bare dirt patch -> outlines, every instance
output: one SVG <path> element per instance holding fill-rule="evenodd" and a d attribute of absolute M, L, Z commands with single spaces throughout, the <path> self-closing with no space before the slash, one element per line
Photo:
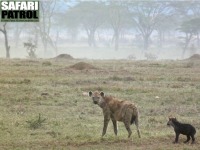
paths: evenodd
<path fill-rule="evenodd" d="M 79 62 L 75 64 L 69 67 L 69 68 L 77 70 L 84 70 L 97 69 L 97 68 L 90 64 L 83 62 Z"/>
<path fill-rule="evenodd" d="M 127 150 L 133 150 L 131 149 L 140 150 L 146 150 L 146 149 L 150 150 L 167 149 L 165 150 L 178 149 L 176 150 L 186 149 L 190 150 L 191 149 L 195 150 L 199 149 L 199 143 L 191 144 L 190 143 L 184 144 L 182 139 L 178 144 L 173 144 L 173 139 L 174 139 L 171 135 L 170 137 L 166 137 L 158 138 L 152 137 L 152 139 L 134 139 L 120 140 L 112 141 L 112 142 L 102 139 L 100 141 L 94 142 L 90 142 L 79 144 L 74 144 L 68 143 L 66 146 L 70 149 L 82 150 L 95 149 L 102 149 L 113 150 L 111 149 L 120 150 L 122 149 Z"/>
<path fill-rule="evenodd" d="M 71 55 L 67 54 L 61 54 L 55 57 L 54 58 L 54 59 L 59 60 L 70 60 L 74 59 Z"/>
<path fill-rule="evenodd" d="M 189 60 L 200 60 L 200 55 L 199 54 L 196 54 L 192 55 L 192 56 L 187 59 Z"/>

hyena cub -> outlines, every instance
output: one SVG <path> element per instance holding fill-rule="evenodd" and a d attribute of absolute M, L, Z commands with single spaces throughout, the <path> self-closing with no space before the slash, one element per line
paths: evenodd
<path fill-rule="evenodd" d="M 185 124 L 181 123 L 175 118 L 169 117 L 169 120 L 167 124 L 167 125 L 171 126 L 170 125 L 173 127 L 176 134 L 176 135 L 174 143 L 177 143 L 179 138 L 179 135 L 182 134 L 187 136 L 187 140 L 183 142 L 186 143 L 190 141 L 190 136 L 192 139 L 192 144 L 193 144 L 195 140 L 194 136 L 196 132 L 195 128 L 191 125 L 189 124 Z"/>
<path fill-rule="evenodd" d="M 104 124 L 102 134 L 102 138 L 106 133 L 107 127 L 110 120 L 111 119 L 113 124 L 114 130 L 115 135 L 117 135 L 117 121 L 119 121 L 123 122 L 128 132 L 128 137 L 130 137 L 132 133 L 131 128 L 130 130 L 130 125 L 134 123 L 135 124 L 137 128 L 138 135 L 140 138 L 139 123 L 139 115 L 137 107 L 132 103 L 127 101 L 122 101 L 115 98 L 111 96 L 105 96 L 103 92 L 97 92 L 99 91 L 94 92 L 94 93 L 90 91 L 89 94 L 90 97 L 92 97 L 93 103 L 99 105 L 103 110 L 104 120 Z"/>

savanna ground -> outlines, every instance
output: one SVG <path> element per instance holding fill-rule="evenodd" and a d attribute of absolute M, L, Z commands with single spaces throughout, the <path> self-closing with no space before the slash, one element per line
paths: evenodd
<path fill-rule="evenodd" d="M 16 149 L 20 150 L 27 149 L 70 149 L 74 150 L 79 149 L 83 150 L 94 149 L 120 150 L 133 149 L 170 149 L 200 149 L 200 137 L 199 133 L 200 125 L 200 61 L 138 61 L 116 60 L 56 60 L 29 60 L 11 59 L 13 60 L 0 59 L 0 64 L 1 68 L 0 73 L 0 149 Z M 103 123 L 103 118 L 101 109 L 92 103 L 91 99 L 82 93 L 90 91 L 98 90 L 117 97 L 123 99 L 131 101 L 138 105 L 140 112 L 140 121 L 141 139 L 138 138 L 135 126 L 131 126 L 133 131 L 131 139 L 127 139 L 127 132 L 122 122 L 118 124 L 119 128 L 117 137 L 114 135 L 111 121 L 106 135 L 102 140 L 101 135 Z M 174 132 L 172 127 L 167 127 L 167 118 L 170 114 L 175 115 L 180 121 L 193 124 L 197 128 L 196 141 L 195 145 L 187 144 L 182 144 L 186 137 L 181 135 L 179 140 L 179 144 L 172 144 L 174 137 Z M 78 70 L 68 67 L 82 61 L 92 64 L 96 69 L 88 69 Z"/>

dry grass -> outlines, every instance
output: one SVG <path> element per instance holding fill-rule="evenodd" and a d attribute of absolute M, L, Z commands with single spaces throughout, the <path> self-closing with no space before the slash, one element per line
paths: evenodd
<path fill-rule="evenodd" d="M 158 62 L 136 61 L 137 62 L 123 60 L 115 61 L 95 61 L 87 60 L 85 62 L 101 69 L 73 70 L 68 67 L 75 64 L 80 60 L 55 61 L 53 60 L 22 60 L 18 59 L 14 60 L 10 60 L 0 59 L 1 68 L 0 76 L 0 149 L 84 149 L 174 149 L 200 149 L 199 141 L 200 137 L 198 133 L 200 126 L 199 116 L 200 114 L 200 68 L 199 62 L 194 62 L 192 66 L 186 67 L 189 61 L 162 61 Z M 119 135 L 115 137 L 113 131 L 111 122 L 106 135 L 102 140 L 100 136 L 102 128 L 103 116 L 100 108 L 92 104 L 91 99 L 81 93 L 90 91 L 101 90 L 108 94 L 131 101 L 137 104 L 140 110 L 141 118 L 141 140 L 137 136 L 135 126 L 132 126 L 133 133 L 131 139 L 127 139 L 127 132 L 122 123 L 119 123 Z M 181 121 L 193 124 L 197 129 L 197 143 L 193 145 L 183 144 L 185 137 L 180 136 L 180 144 L 176 145 L 172 144 L 174 137 L 173 129 L 166 126 L 167 118 L 169 114 L 174 114 Z M 31 129 L 26 122 L 34 118 L 40 115 L 47 120 L 37 129 Z"/>

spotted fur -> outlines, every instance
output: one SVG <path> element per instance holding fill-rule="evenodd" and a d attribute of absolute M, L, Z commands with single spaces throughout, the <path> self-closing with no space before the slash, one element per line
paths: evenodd
<path fill-rule="evenodd" d="M 96 104 L 102 108 L 104 117 L 104 124 L 102 134 L 102 138 L 106 133 L 107 127 L 110 120 L 111 119 L 113 124 L 114 130 L 115 135 L 117 135 L 117 121 L 123 122 L 128 132 L 128 137 L 130 137 L 132 133 L 130 126 L 131 124 L 135 124 L 136 126 L 139 138 L 140 138 L 139 121 L 139 115 L 138 108 L 132 103 L 128 101 L 120 100 L 114 97 L 110 96 L 105 96 L 103 92 L 101 92 L 95 91 L 94 93 L 90 91 L 89 94 L 90 97 L 92 97 L 93 103 Z"/>

